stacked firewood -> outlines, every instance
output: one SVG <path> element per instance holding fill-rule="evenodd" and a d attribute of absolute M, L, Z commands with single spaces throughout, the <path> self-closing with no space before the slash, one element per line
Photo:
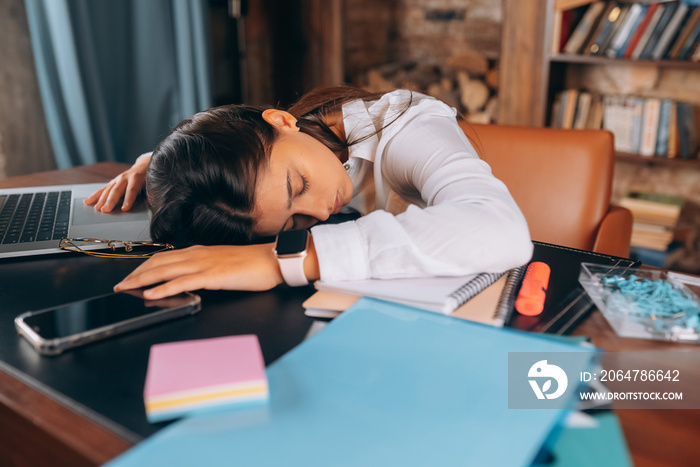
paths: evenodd
<path fill-rule="evenodd" d="M 462 116 L 472 123 L 495 123 L 497 116 L 497 108 L 498 70 L 494 63 L 478 52 L 470 50 L 450 57 L 445 63 L 440 65 L 410 62 L 393 62 L 369 70 L 366 75 L 366 89 L 375 92 L 384 92 L 399 88 L 409 89 L 435 97 L 458 109 Z"/>

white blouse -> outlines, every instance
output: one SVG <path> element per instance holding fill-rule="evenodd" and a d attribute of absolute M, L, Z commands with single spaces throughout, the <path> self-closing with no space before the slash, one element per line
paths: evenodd
<path fill-rule="evenodd" d="M 505 185 L 493 176 L 487 163 L 481 160 L 457 123 L 455 109 L 433 98 L 403 89 L 383 95 L 378 101 L 355 101 L 342 106 L 346 134 L 350 140 L 380 130 L 378 134 L 350 147 L 348 160 L 345 165 L 354 187 L 353 199 L 348 206 L 364 215 L 357 220 L 333 225 L 318 225 L 311 229 L 320 267 L 321 278 L 326 281 L 470 274 L 481 272 L 501 272 L 526 263 L 531 257 L 533 249 L 526 221 Z M 411 107 L 401 114 L 409 102 Z"/>

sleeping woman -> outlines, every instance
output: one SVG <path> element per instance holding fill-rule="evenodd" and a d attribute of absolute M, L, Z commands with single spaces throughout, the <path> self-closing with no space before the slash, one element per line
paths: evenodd
<path fill-rule="evenodd" d="M 155 299 L 197 289 L 266 290 L 285 282 L 297 286 L 321 278 L 327 281 L 461 275 L 482 272 L 501 272 L 526 263 L 534 250 L 525 219 L 504 184 L 495 178 L 458 125 L 456 110 L 433 98 L 403 89 L 379 95 L 356 88 L 343 86 L 312 91 L 286 110 L 233 104 L 203 111 L 181 122 L 151 153 L 141 156 L 135 164 L 85 201 L 100 211 L 129 210 L 144 185 L 152 214 L 151 235 L 155 241 L 173 243 L 178 249 L 154 255 L 114 287 L 116 291 L 146 287 L 145 298 Z M 356 212 L 361 217 L 342 223 L 326 223 L 333 214 Z"/>

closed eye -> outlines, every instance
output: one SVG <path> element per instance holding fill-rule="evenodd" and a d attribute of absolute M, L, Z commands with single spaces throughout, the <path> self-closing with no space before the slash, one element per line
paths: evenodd
<path fill-rule="evenodd" d="M 291 227 L 288 229 L 283 226 L 283 230 L 296 230 L 300 228 L 307 228 L 305 227 L 300 227 L 300 224 L 305 224 L 312 225 L 316 222 L 299 222 L 300 218 L 305 218 L 309 216 L 294 215 L 290 217 L 291 223 Z M 307 192 L 309 188 L 309 182 L 307 177 L 303 174 L 299 174 L 302 184 L 301 189 L 297 196 L 301 196 Z M 287 185 L 289 193 L 289 208 L 291 208 L 292 202 L 292 197 L 291 192 L 292 188 L 289 171 L 287 177 Z M 288 222 L 286 225 L 289 225 L 289 220 Z"/>
<path fill-rule="evenodd" d="M 300 175 L 302 182 L 302 188 L 300 192 L 299 191 L 299 195 L 302 195 L 308 190 L 309 186 L 308 178 L 305 175 L 301 174 Z"/>

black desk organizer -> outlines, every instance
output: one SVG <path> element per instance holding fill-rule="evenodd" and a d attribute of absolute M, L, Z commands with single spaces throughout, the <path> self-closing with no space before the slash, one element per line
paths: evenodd
<path fill-rule="evenodd" d="M 506 326 L 522 330 L 534 332 L 543 332 L 555 334 L 569 334 L 595 308 L 593 303 L 578 282 L 581 263 L 585 262 L 605 265 L 627 267 L 637 267 L 641 263 L 629 259 L 539 242 L 534 242 L 535 246 L 532 261 L 540 261 L 549 265 L 551 269 L 550 280 L 546 296 L 543 312 L 537 316 L 526 316 L 513 312 Z"/>

